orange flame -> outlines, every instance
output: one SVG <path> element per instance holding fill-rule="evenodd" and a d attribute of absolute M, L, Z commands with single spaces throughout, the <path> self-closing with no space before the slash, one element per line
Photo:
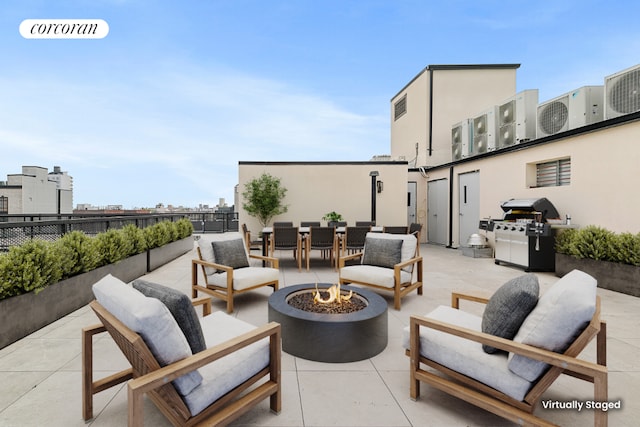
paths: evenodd
<path fill-rule="evenodd" d="M 342 295 L 341 293 L 340 284 L 333 285 L 327 289 L 328 294 L 329 292 L 329 297 L 325 299 L 321 299 L 317 282 L 316 285 L 316 290 L 314 293 L 314 303 L 318 303 L 327 304 L 335 302 L 340 303 L 350 300 L 354 292 L 351 290 L 348 295 Z"/>

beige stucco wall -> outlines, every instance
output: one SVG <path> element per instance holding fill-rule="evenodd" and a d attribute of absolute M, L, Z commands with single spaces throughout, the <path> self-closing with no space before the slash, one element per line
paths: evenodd
<path fill-rule="evenodd" d="M 410 83 L 391 99 L 390 108 L 391 138 L 391 155 L 394 160 L 403 156 L 413 166 L 434 166 L 451 162 L 451 133 L 452 125 L 466 118 L 474 117 L 488 108 L 498 104 L 516 93 L 516 68 L 475 67 L 469 68 L 439 69 L 435 65 L 433 69 L 425 69 L 413 79 Z M 429 122 L 430 76 L 433 72 L 432 154 L 428 154 L 429 140 Z M 405 93 L 407 97 L 407 113 L 394 121 L 394 105 Z M 411 162 L 416 156 L 416 143 L 419 144 L 416 162 Z"/>
<path fill-rule="evenodd" d="M 458 247 L 458 176 L 469 171 L 480 171 L 480 218 L 502 218 L 501 203 L 511 198 L 531 198 L 546 197 L 552 202 L 563 218 L 570 213 L 574 225 L 598 225 L 616 232 L 640 233 L 640 200 L 638 196 L 640 153 L 637 142 L 640 131 L 640 120 L 621 125 L 605 128 L 517 151 L 462 163 L 454 166 L 453 199 L 453 246 Z M 536 188 L 531 188 L 532 181 L 535 182 L 535 164 L 565 157 L 571 157 L 571 184 L 567 186 Z M 449 178 L 450 167 L 428 170 L 428 181 Z M 426 209 L 426 199 L 418 197 L 418 201 L 425 200 L 425 204 L 418 209 Z"/>
<path fill-rule="evenodd" d="M 261 229 L 260 223 L 253 217 L 249 216 L 243 208 L 244 201 L 242 197 L 246 183 L 264 173 L 280 178 L 282 184 L 287 190 L 284 203 L 288 206 L 288 212 L 273 219 L 277 221 L 293 221 L 294 225 L 299 225 L 301 221 L 321 220 L 326 213 L 333 211 L 340 213 L 351 226 L 360 220 L 371 220 L 371 179 L 369 172 L 376 170 L 380 173 L 376 181 L 383 181 L 383 191 L 376 194 L 376 220 L 378 225 L 407 225 L 407 194 L 408 168 L 405 162 L 240 162 L 238 184 L 236 198 L 240 224 L 245 223 L 253 233 Z"/>
<path fill-rule="evenodd" d="M 472 118 L 488 108 L 498 104 L 516 93 L 516 69 L 475 69 L 473 70 L 435 70 L 434 75 L 434 87 L 433 91 L 434 103 L 432 121 L 433 154 L 427 158 L 419 165 L 437 165 L 450 162 L 452 158 L 451 143 L 451 134 L 452 126 L 464 119 Z"/>
<path fill-rule="evenodd" d="M 412 161 L 416 156 L 415 144 L 419 143 L 418 152 L 418 164 L 424 164 L 422 159 L 425 159 L 428 140 L 429 94 L 429 70 L 424 70 L 405 88 L 394 97 L 391 101 L 390 107 L 391 141 L 390 152 L 393 159 L 398 159 L 404 156 L 405 160 Z M 396 102 L 406 94 L 407 109 L 405 114 L 394 120 L 395 114 L 394 110 Z M 416 164 L 412 162 L 412 166 Z"/>

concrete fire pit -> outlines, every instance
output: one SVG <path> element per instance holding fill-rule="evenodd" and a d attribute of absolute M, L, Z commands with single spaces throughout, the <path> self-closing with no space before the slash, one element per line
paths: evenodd
<path fill-rule="evenodd" d="M 358 287 L 343 285 L 341 290 L 347 292 L 353 290 L 354 294 L 352 298 L 360 298 L 366 302 L 366 307 L 356 312 L 343 314 L 327 314 L 313 313 L 296 308 L 288 303 L 289 299 L 297 293 L 315 291 L 316 283 L 290 286 L 281 289 L 271 295 L 268 304 L 268 319 L 282 324 L 282 348 L 286 353 L 309 360 L 324 362 L 341 363 L 363 360 L 375 356 L 386 348 L 388 336 L 387 302 L 378 294 Z M 319 290 L 327 290 L 332 284 L 318 284 Z"/>

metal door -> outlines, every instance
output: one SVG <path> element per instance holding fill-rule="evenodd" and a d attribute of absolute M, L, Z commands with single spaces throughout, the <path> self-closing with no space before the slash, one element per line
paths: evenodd
<path fill-rule="evenodd" d="M 478 233 L 479 225 L 479 171 L 459 174 L 459 238 L 458 246 L 464 246 L 471 234 Z"/>
<path fill-rule="evenodd" d="M 447 244 L 447 232 L 448 192 L 448 182 L 447 178 L 428 182 L 427 189 L 427 238 L 430 243 L 445 245 Z"/>
<path fill-rule="evenodd" d="M 416 204 L 417 196 L 417 182 L 408 182 L 407 197 L 407 224 L 416 223 L 417 215 L 417 202 Z"/>

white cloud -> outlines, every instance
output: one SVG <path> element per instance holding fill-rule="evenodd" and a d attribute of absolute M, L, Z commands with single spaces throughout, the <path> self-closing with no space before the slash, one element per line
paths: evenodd
<path fill-rule="evenodd" d="M 0 81 L 0 88 L 16 102 L 0 106 L 0 113 L 8 120 L 0 133 L 0 140 L 9 153 L 0 162 L 0 167 L 10 173 L 17 173 L 23 163 L 50 167 L 57 164 L 74 176 L 77 202 L 101 204 L 150 205 L 160 202 L 180 204 L 215 203 L 220 196 L 230 199 L 237 180 L 237 163 L 241 160 L 366 160 L 382 151 L 387 152 L 388 136 L 386 116 L 364 116 L 347 110 L 320 96 L 286 84 L 235 72 L 191 67 L 186 64 L 167 73 L 161 69 L 111 84 L 95 81 L 78 81 L 77 76 L 40 78 L 33 76 Z M 130 179 L 134 169 L 136 178 L 145 182 L 146 194 L 128 192 L 128 183 L 119 179 Z M 168 183 L 184 187 L 178 194 L 169 192 Z M 97 194 L 91 188 L 101 188 Z M 55 100 L 41 103 L 36 100 Z"/>

